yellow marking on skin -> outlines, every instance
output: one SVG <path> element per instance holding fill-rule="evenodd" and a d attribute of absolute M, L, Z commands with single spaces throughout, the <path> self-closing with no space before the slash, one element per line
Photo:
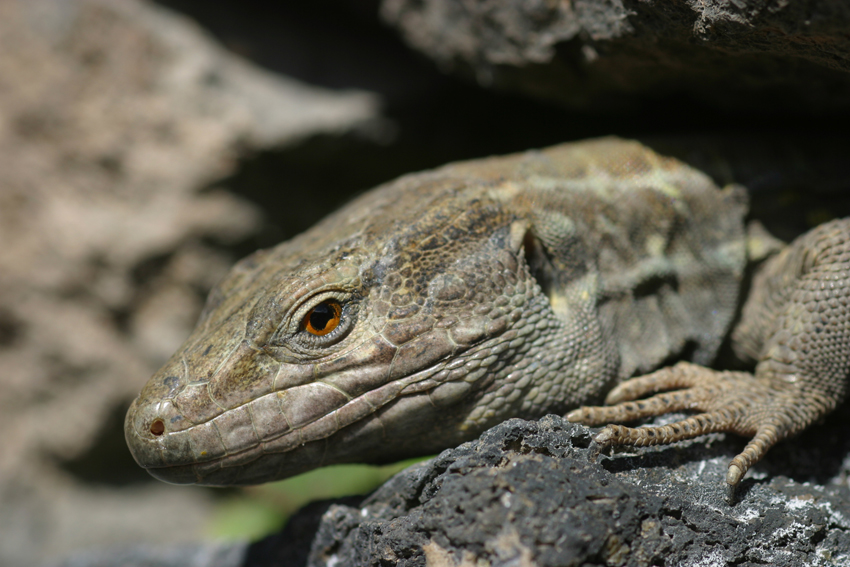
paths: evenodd
<path fill-rule="evenodd" d="M 647 237 L 646 242 L 646 249 L 649 254 L 654 257 L 660 257 L 664 255 L 666 246 L 666 240 L 661 234 L 652 234 Z"/>
<path fill-rule="evenodd" d="M 682 194 L 678 187 L 674 185 L 667 183 L 662 180 L 658 180 L 655 189 L 673 198 L 681 198 Z"/>
<path fill-rule="evenodd" d="M 570 184 L 575 183 L 580 186 L 588 181 L 583 177 L 578 178 L 570 177 L 557 177 L 549 176 L 536 175 L 529 176 L 527 185 L 532 187 L 537 190 L 550 191 L 559 191 Z M 525 186 L 523 188 L 526 192 L 529 188 Z"/>
<path fill-rule="evenodd" d="M 508 180 L 494 187 L 490 192 L 492 196 L 498 199 L 510 199 L 523 192 L 523 188 L 512 181 Z"/>
<path fill-rule="evenodd" d="M 529 223 L 526 221 L 514 221 L 510 228 L 510 244 L 511 250 L 519 250 L 522 243 L 529 228 Z"/>
<path fill-rule="evenodd" d="M 552 309 L 557 313 L 569 310 L 570 306 L 570 302 L 568 300 L 564 295 L 558 294 L 552 294 L 549 298 Z M 582 298 L 589 298 L 589 294 L 587 292 L 582 292 L 587 296 Z"/>

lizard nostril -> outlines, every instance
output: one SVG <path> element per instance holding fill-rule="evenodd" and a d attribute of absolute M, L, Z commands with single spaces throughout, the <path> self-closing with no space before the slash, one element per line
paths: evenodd
<path fill-rule="evenodd" d="M 162 419 L 155 419 L 152 423 L 150 427 L 150 432 L 155 436 L 160 436 L 164 433 L 165 429 L 164 423 Z"/>

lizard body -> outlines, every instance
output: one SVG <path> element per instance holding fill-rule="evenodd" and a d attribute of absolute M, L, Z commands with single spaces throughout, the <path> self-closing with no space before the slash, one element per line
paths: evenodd
<path fill-rule="evenodd" d="M 588 423 L 622 421 L 684 409 L 703 412 L 676 424 L 653 428 L 607 427 L 597 439 L 603 444 L 670 442 L 710 431 L 734 431 L 754 439 L 732 463 L 727 481 L 732 485 L 773 444 L 828 413 L 845 397 L 850 345 L 846 313 L 850 251 L 848 222 L 836 220 L 808 234 L 765 263 L 732 340 L 741 355 L 759 361 L 755 374 L 709 370 L 736 315 L 748 257 L 746 192 L 739 186 L 718 187 L 707 175 L 631 141 L 607 138 L 496 158 L 463 162 L 404 177 L 368 192 L 298 237 L 242 260 L 213 292 L 192 336 L 144 388 L 127 413 L 125 436 L 137 462 L 167 482 L 220 485 L 260 483 L 340 462 L 386 462 L 454 447 L 509 417 L 535 418 L 554 412 Z M 600 402 L 608 392 L 614 407 L 577 407 Z M 633 402 L 638 396 L 677 388 L 645 401 Z M 684 358 L 692 362 L 663 369 L 669 361 Z"/>

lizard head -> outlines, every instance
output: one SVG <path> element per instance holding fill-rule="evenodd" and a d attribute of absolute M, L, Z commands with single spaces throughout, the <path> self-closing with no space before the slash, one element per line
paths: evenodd
<path fill-rule="evenodd" d="M 435 452 L 467 440 L 505 417 L 493 406 L 483 409 L 478 403 L 498 373 L 508 374 L 511 357 L 527 343 L 519 337 L 545 331 L 547 305 L 522 258 L 526 225 L 481 191 L 481 186 L 431 172 L 405 178 L 366 194 L 299 237 L 240 261 L 211 294 L 197 327 L 185 344 L 146 385 L 127 413 L 124 435 L 137 462 L 155 476 L 167 482 L 217 485 L 252 484 L 283 478 L 325 465 L 342 462 L 380 462 Z"/>
<path fill-rule="evenodd" d="M 653 152 L 636 142 L 608 138 L 502 157 L 452 164 L 434 171 L 406 176 L 367 193 L 296 238 L 241 261 L 211 294 L 197 327 L 179 351 L 149 381 L 128 411 L 124 433 L 135 459 L 157 477 L 168 482 L 222 485 L 259 483 L 293 475 L 324 465 L 348 462 L 384 462 L 435 452 L 473 438 L 508 417 L 534 418 L 596 401 L 612 382 L 654 368 L 673 355 L 689 353 L 697 363 L 711 361 L 733 316 L 746 254 L 742 229 L 746 203 L 734 185 L 720 191 L 707 176 Z"/>

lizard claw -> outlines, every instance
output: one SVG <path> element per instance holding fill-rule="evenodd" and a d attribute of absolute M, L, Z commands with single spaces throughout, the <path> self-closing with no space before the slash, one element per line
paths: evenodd
<path fill-rule="evenodd" d="M 728 466 L 727 473 L 726 481 L 729 486 L 733 487 L 738 485 L 741 480 L 743 476 L 745 471 L 733 462 Z"/>
<path fill-rule="evenodd" d="M 595 436 L 593 440 L 596 442 L 600 449 L 613 445 L 612 440 L 616 438 L 616 434 L 610 425 Z"/>

